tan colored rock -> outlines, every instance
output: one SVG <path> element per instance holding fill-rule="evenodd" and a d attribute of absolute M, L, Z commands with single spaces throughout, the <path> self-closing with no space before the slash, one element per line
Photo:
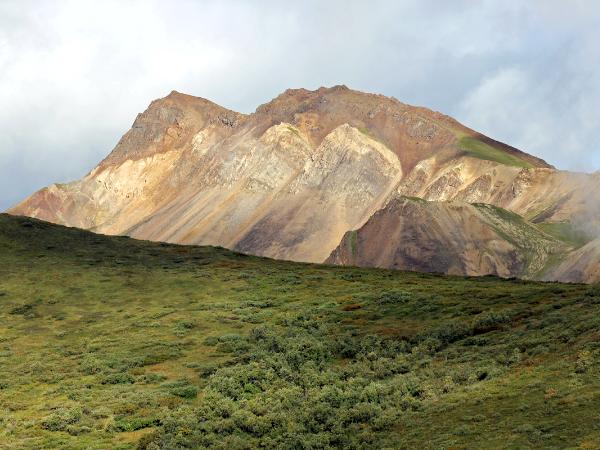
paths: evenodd
<path fill-rule="evenodd" d="M 579 249 L 571 253 L 561 262 L 543 277 L 546 280 L 554 280 L 568 282 L 575 281 L 587 283 L 596 283 L 600 282 L 600 239 L 595 239 Z"/>

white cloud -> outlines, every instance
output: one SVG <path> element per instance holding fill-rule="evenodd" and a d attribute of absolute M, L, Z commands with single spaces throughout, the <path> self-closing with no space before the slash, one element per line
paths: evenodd
<path fill-rule="evenodd" d="M 297 4 L 274 1 L 146 1 L 4 0 L 0 8 L 0 211 L 45 184 L 80 177 L 106 154 L 150 101 L 174 89 L 208 98 L 227 107 L 247 112 L 289 87 L 315 87 L 343 83 L 355 88 L 380 93 L 446 112 L 478 130 L 539 155 L 564 168 L 599 168 L 598 115 L 593 113 L 600 100 L 598 81 L 600 77 L 598 22 L 600 6 L 590 1 L 565 2 L 540 0 L 524 2 L 413 0 L 397 1 L 308 1 Z"/>
<path fill-rule="evenodd" d="M 524 70 L 516 67 L 499 70 L 491 76 L 484 78 L 476 88 L 468 94 L 460 106 L 460 116 L 470 125 L 478 131 L 486 132 L 492 129 L 494 137 L 514 136 L 518 142 L 518 146 L 524 148 L 541 147 L 546 148 L 556 145 L 552 128 L 555 124 L 553 118 L 558 118 L 555 111 L 548 110 L 547 97 L 553 95 L 542 82 L 540 83 Z"/>
<path fill-rule="evenodd" d="M 547 159 L 559 168 L 581 171 L 592 171 L 600 168 L 600 117 L 597 113 L 600 97 L 600 49 L 595 42 L 600 42 L 600 33 L 598 39 L 592 38 L 593 30 L 585 30 L 592 32 L 585 38 L 576 39 L 569 34 L 561 45 L 539 53 L 531 53 L 530 61 L 521 61 L 519 65 L 501 67 L 482 79 L 474 89 L 466 93 L 457 110 L 457 116 L 475 129 Z"/>

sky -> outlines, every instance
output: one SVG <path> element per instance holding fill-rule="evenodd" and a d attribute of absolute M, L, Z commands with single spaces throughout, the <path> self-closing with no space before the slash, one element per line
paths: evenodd
<path fill-rule="evenodd" d="M 120 1 L 0 0 L 0 212 L 45 185 L 81 178 L 107 155 L 151 100 L 165 96 L 173 90 L 207 98 L 227 108 L 248 113 L 288 88 L 309 88 L 345 84 L 353 89 L 393 96 L 406 103 L 423 106 L 449 114 L 471 128 L 545 159 L 560 169 L 592 172 L 600 169 L 600 4 L 597 0 L 479 0 L 301 1 Z"/>

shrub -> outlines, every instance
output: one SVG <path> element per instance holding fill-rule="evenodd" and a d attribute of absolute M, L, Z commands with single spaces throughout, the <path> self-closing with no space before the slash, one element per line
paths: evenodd
<path fill-rule="evenodd" d="M 522 359 L 522 355 L 520 349 L 518 348 L 514 348 L 508 359 L 508 363 L 511 364 L 516 364 L 520 363 Z"/>
<path fill-rule="evenodd" d="M 455 431 L 456 435 L 461 436 L 466 436 L 470 434 L 471 434 L 471 430 L 469 426 L 467 425 L 462 425 L 458 427 L 457 427 Z"/>
<path fill-rule="evenodd" d="M 105 385 L 110 384 L 110 385 L 121 384 L 132 384 L 135 382 L 135 378 L 131 375 L 127 373 L 113 373 L 115 374 L 110 374 L 102 378 L 101 383 Z"/>
<path fill-rule="evenodd" d="M 81 362 L 80 365 L 82 372 L 89 375 L 97 374 L 101 372 L 105 369 L 105 365 L 101 361 L 96 358 L 92 356 L 85 356 Z"/>
<path fill-rule="evenodd" d="M 474 324 L 474 333 L 482 333 L 498 329 L 502 325 L 510 321 L 510 317 L 507 313 L 503 312 L 488 312 L 477 317 Z"/>
<path fill-rule="evenodd" d="M 15 307 L 9 311 L 9 314 L 14 315 L 21 315 L 25 318 L 30 319 L 37 317 L 39 317 L 35 310 L 36 303 L 30 303 L 21 305 Z"/>
<path fill-rule="evenodd" d="M 248 301 L 244 303 L 244 306 L 252 308 L 261 308 L 261 309 L 273 307 L 275 304 L 273 300 L 269 299 L 262 301 L 256 300 Z"/>
<path fill-rule="evenodd" d="M 302 280 L 297 275 L 293 274 L 288 274 L 280 277 L 280 282 L 284 284 L 298 285 L 302 283 Z"/>
<path fill-rule="evenodd" d="M 586 297 L 600 297 L 600 284 L 595 284 L 589 286 L 585 294 Z"/>
<path fill-rule="evenodd" d="M 157 426 L 161 425 L 160 419 L 152 417 L 136 417 L 132 418 L 116 420 L 114 423 L 113 428 L 118 431 L 125 432 L 129 432 L 134 431 L 145 428 Z"/>
<path fill-rule="evenodd" d="M 372 421 L 373 429 L 377 431 L 381 431 L 389 429 L 393 427 L 397 423 L 398 419 L 398 415 L 395 409 L 386 409 L 381 413 L 374 417 Z"/>
<path fill-rule="evenodd" d="M 593 364 L 593 358 L 592 353 L 588 350 L 582 350 L 578 352 L 577 357 L 575 364 L 575 373 L 586 373 Z"/>
<path fill-rule="evenodd" d="M 337 355 L 343 358 L 353 358 L 360 352 L 360 348 L 357 344 L 355 339 L 348 335 L 344 335 L 336 339 L 334 350 Z"/>
<path fill-rule="evenodd" d="M 196 370 L 200 378 L 207 378 L 211 375 L 214 374 L 219 367 L 219 365 L 214 363 L 207 363 L 203 364 L 200 364 L 193 368 L 197 369 Z"/>
<path fill-rule="evenodd" d="M 447 345 L 469 336 L 473 334 L 473 330 L 472 327 L 465 323 L 461 322 L 450 322 L 433 329 L 420 336 L 420 340 L 424 341 L 430 338 L 436 339 L 443 345 Z"/>
<path fill-rule="evenodd" d="M 68 410 L 62 410 L 58 411 L 47 417 L 42 420 L 41 424 L 42 428 L 51 431 L 65 431 L 69 425 L 79 422 L 82 417 L 82 411 L 79 409 L 72 409 Z"/>
<path fill-rule="evenodd" d="M 360 280 L 362 276 L 360 273 L 349 272 L 345 272 L 339 275 L 339 279 L 352 282 L 355 281 Z"/>
<path fill-rule="evenodd" d="M 138 378 L 137 382 L 140 382 L 146 384 L 155 384 L 164 381 L 167 377 L 162 374 L 150 372 L 149 373 L 145 373 Z"/>
<path fill-rule="evenodd" d="M 111 416 L 111 410 L 108 408 L 104 406 L 100 406 L 91 412 L 91 416 L 96 419 L 103 419 L 107 418 Z"/>
<path fill-rule="evenodd" d="M 190 321 L 180 321 L 175 325 L 174 330 L 174 334 L 178 336 L 179 337 L 181 337 L 185 335 L 191 330 L 195 327 L 195 323 Z"/>
<path fill-rule="evenodd" d="M 168 388 L 170 394 L 182 398 L 191 399 L 196 397 L 198 393 L 198 387 L 191 384 L 188 380 L 184 379 L 163 385 L 164 387 Z"/>
<path fill-rule="evenodd" d="M 401 304 L 409 302 L 413 297 L 411 293 L 405 291 L 397 290 L 392 291 L 387 291 L 380 294 L 377 298 L 377 303 L 384 305 L 385 304 Z"/>
<path fill-rule="evenodd" d="M 197 325 L 192 321 L 181 321 L 176 324 L 176 328 L 190 330 L 194 328 Z"/>
<path fill-rule="evenodd" d="M 219 340 L 220 339 L 216 336 L 209 336 L 205 338 L 203 342 L 203 345 L 210 346 L 215 346 L 218 344 Z"/>
<path fill-rule="evenodd" d="M 68 425 L 66 428 L 67 433 L 73 436 L 78 436 L 82 434 L 90 433 L 92 431 L 90 427 L 83 425 Z"/>
<path fill-rule="evenodd" d="M 244 352 L 248 350 L 249 346 L 246 339 L 241 336 L 237 334 L 229 334 L 218 337 L 217 351 L 224 353 L 234 353 L 239 354 Z"/>
<path fill-rule="evenodd" d="M 196 397 L 198 393 L 198 388 L 195 386 L 190 385 L 188 386 L 178 387 L 170 389 L 170 393 L 176 396 L 183 398 L 191 399 L 192 398 L 196 398 Z"/>

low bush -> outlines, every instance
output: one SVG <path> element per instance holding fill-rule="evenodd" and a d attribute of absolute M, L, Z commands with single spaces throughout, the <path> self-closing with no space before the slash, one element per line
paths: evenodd
<path fill-rule="evenodd" d="M 400 290 L 395 290 L 393 291 L 386 291 L 380 294 L 376 299 L 377 303 L 384 305 L 387 304 L 401 304 L 409 302 L 413 299 L 413 295 L 408 292 Z"/>
<path fill-rule="evenodd" d="M 157 418 L 151 417 L 133 417 L 135 418 L 119 419 L 114 421 L 113 427 L 116 431 L 125 432 L 130 432 L 150 427 L 159 426 L 161 425 L 161 420 Z"/>
<path fill-rule="evenodd" d="M 584 373 L 588 371 L 592 366 L 594 361 L 592 353 L 588 350 L 585 349 L 578 352 L 575 364 L 575 373 Z"/>
<path fill-rule="evenodd" d="M 115 373 L 104 376 L 101 380 L 101 383 L 106 385 L 107 384 L 111 385 L 120 384 L 132 384 L 135 382 L 135 378 L 131 374 L 125 373 Z"/>
<path fill-rule="evenodd" d="M 510 322 L 510 315 L 505 312 L 489 312 L 479 315 L 475 320 L 473 329 L 475 333 L 482 333 L 487 332 L 498 329 L 503 325 Z"/>
<path fill-rule="evenodd" d="M 57 411 L 42 420 L 41 423 L 42 428 L 51 431 L 66 431 L 69 426 L 74 424 L 80 421 L 82 417 L 82 413 L 81 409 L 65 409 Z"/>
<path fill-rule="evenodd" d="M 163 387 L 167 388 L 170 394 L 182 398 L 189 399 L 196 398 L 199 390 L 197 386 L 191 384 L 189 380 L 183 379 L 175 382 L 163 384 Z"/>

